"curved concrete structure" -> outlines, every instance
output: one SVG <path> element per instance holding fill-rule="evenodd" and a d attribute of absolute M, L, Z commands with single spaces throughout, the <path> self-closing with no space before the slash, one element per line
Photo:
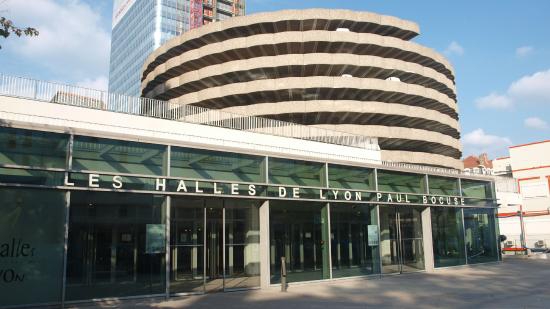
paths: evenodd
<path fill-rule="evenodd" d="M 339 10 L 310 9 L 281 11 L 238 17 L 204 26 L 172 39 L 151 54 L 143 66 L 142 83 L 142 96 L 238 113 L 295 122 L 357 134 L 378 137 L 384 160 L 440 166 L 461 169 L 461 156 L 460 133 L 453 68 L 445 58 L 433 50 L 410 41 L 420 31 L 415 23 L 377 14 Z"/>

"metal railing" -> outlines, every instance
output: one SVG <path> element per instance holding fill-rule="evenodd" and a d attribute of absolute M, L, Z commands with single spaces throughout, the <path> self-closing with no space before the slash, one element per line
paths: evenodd
<path fill-rule="evenodd" d="M 0 95 L 19 97 L 42 101 L 96 109 L 114 112 L 179 121 L 253 132 L 300 139 L 374 150 L 379 150 L 377 138 L 353 134 L 260 117 L 235 114 L 212 109 L 146 98 L 130 96 L 92 89 L 0 74 Z"/>
<path fill-rule="evenodd" d="M 293 138 L 373 150 L 379 150 L 377 138 L 337 131 L 255 116 L 248 116 L 195 106 L 139 97 L 135 97 L 87 88 L 0 74 L 0 96 L 9 96 L 107 111 L 142 116 L 227 128 L 285 137 Z M 382 166 L 405 169 L 410 169 L 426 173 L 434 173 L 454 175 L 479 175 L 471 172 L 465 173 L 459 170 L 388 161 L 381 161 Z"/>

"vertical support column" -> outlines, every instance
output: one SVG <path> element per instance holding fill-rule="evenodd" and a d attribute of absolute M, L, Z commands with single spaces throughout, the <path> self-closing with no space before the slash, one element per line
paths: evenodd
<path fill-rule="evenodd" d="M 165 258 L 165 297 L 168 299 L 170 295 L 170 275 L 171 259 L 170 241 L 170 237 L 171 205 L 171 197 L 166 195 L 165 204 Z M 165 173 L 168 177 L 170 176 L 171 158 L 171 147 L 172 146 L 168 145 L 166 150 L 167 152 L 165 158 Z"/>
<path fill-rule="evenodd" d="M 270 269 L 270 218 L 269 220 L 270 208 L 269 201 L 264 201 L 259 210 L 260 230 L 260 287 L 263 289 L 270 287 L 270 276 L 271 278 Z"/>
<path fill-rule="evenodd" d="M 68 242 L 69 222 L 70 200 L 70 191 L 65 192 L 65 217 L 64 240 L 64 245 L 63 268 L 62 288 L 61 297 L 61 308 L 65 307 L 66 290 L 67 266 L 67 262 Z"/>
<path fill-rule="evenodd" d="M 377 264 L 380 276 L 381 278 L 383 269 L 382 266 L 382 241 L 381 230 L 380 209 L 380 205 L 376 205 L 375 210 L 376 208 L 376 214 L 378 229 L 378 248 L 377 252 L 378 256 L 378 262 Z M 377 192 L 379 191 L 378 178 L 378 169 L 375 168 L 373 172 L 374 174 L 374 183 L 375 191 Z"/>
<path fill-rule="evenodd" d="M 322 209 L 321 220 L 321 239 L 322 261 L 322 279 L 328 279 L 332 278 L 331 248 L 330 229 L 330 203 L 326 203 Z"/>
<path fill-rule="evenodd" d="M 434 260 L 432 231 L 431 218 L 431 207 L 427 207 L 421 212 L 422 221 L 423 247 L 424 254 L 425 270 L 428 272 L 434 272 Z"/>
<path fill-rule="evenodd" d="M 67 263 L 68 245 L 68 240 L 70 212 L 70 191 L 66 191 L 65 196 L 65 213 L 64 236 L 63 271 L 61 298 L 61 308 L 64 308 L 65 304 L 66 292 Z M 67 184 L 69 179 L 69 172 L 72 168 L 72 159 L 73 151 L 74 135 L 70 134 L 68 143 L 67 148 L 66 167 L 65 178 L 65 184 Z"/>
<path fill-rule="evenodd" d="M 170 278 L 171 258 L 170 241 L 170 237 L 171 205 L 171 197 L 167 195 L 165 202 L 165 233 L 166 238 L 165 241 L 165 290 L 166 298 L 169 298 L 170 294 Z"/>
<path fill-rule="evenodd" d="M 469 264 L 468 259 L 468 252 L 466 243 L 467 239 L 466 236 L 465 223 L 464 208 L 462 207 L 461 206 L 462 224 L 462 228 L 464 243 L 464 249 L 465 259 L 466 265 Z M 461 197 L 463 196 L 463 192 L 462 187 L 461 178 L 458 178 L 459 188 L 459 196 Z"/>

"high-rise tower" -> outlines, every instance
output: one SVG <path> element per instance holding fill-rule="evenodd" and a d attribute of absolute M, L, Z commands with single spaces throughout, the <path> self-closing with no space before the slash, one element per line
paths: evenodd
<path fill-rule="evenodd" d="M 119 93 L 136 96 L 140 96 L 140 86 L 141 68 L 146 58 L 150 53 L 172 37 L 177 36 L 189 30 L 214 21 L 227 19 L 233 16 L 245 15 L 245 0 L 114 0 L 111 46 L 109 81 L 109 91 Z"/>

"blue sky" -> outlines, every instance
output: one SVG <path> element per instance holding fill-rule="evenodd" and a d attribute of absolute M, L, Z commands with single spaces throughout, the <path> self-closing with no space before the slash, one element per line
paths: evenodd
<path fill-rule="evenodd" d="M 421 34 L 413 40 L 444 54 L 455 67 L 464 155 L 486 152 L 492 157 L 506 156 L 508 146 L 542 140 L 550 139 L 550 1 L 544 0 L 516 1 L 508 0 L 417 1 L 405 0 L 342 0 L 338 1 L 320 0 L 247 0 L 247 14 L 266 11 L 320 7 L 361 10 L 390 15 L 419 23 Z M 107 84 L 112 6 L 112 0 L 2 0 L 0 4 L 0 14 L 11 18 L 17 23 L 36 27 L 42 32 L 38 38 L 11 38 L 7 40 L 0 39 L 0 73 L 29 77 L 97 88 L 105 88 Z"/>

